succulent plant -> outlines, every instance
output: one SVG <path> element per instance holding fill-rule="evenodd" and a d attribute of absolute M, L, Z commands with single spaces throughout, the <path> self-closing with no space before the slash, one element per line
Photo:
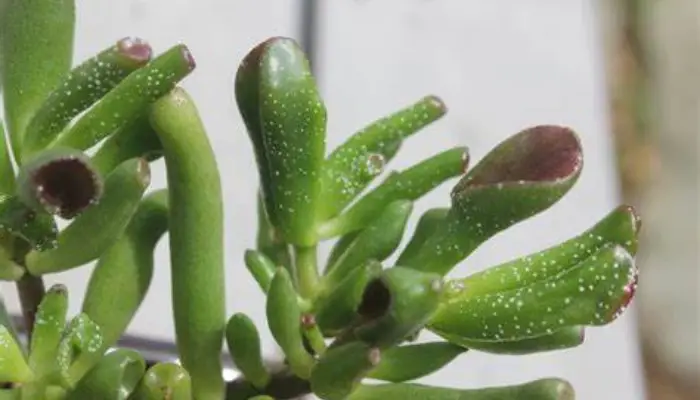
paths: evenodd
<path fill-rule="evenodd" d="M 327 112 L 304 53 L 294 40 L 275 36 L 252 48 L 239 65 L 235 79 L 235 98 L 257 162 L 258 190 L 258 228 L 255 245 L 239 257 L 266 296 L 266 324 L 285 357 L 281 366 L 272 367 L 263 360 L 258 321 L 240 312 L 226 315 L 224 270 L 224 260 L 221 175 L 195 102 L 179 84 L 195 69 L 194 57 L 183 43 L 157 53 L 144 39 L 123 38 L 81 63 L 72 67 L 75 8 L 74 0 L 0 0 L 0 74 L 7 133 L 0 142 L 0 279 L 16 282 L 28 340 L 23 344 L 5 308 L 0 309 L 0 399 L 191 399 L 202 400 L 292 398 L 311 393 L 323 399 L 571 399 L 575 393 L 568 381 L 552 377 L 497 388 L 440 388 L 416 382 L 470 352 L 522 355 L 573 348 L 584 343 L 584 330 L 613 322 L 631 302 L 637 283 L 636 255 L 640 220 L 631 206 L 619 206 L 578 236 L 544 250 L 465 276 L 452 276 L 453 269 L 493 236 L 550 208 L 575 185 L 584 165 L 581 144 L 574 130 L 553 124 L 527 127 L 496 146 L 471 168 L 468 148 L 458 147 L 428 156 L 408 169 L 383 173 L 405 141 L 448 112 L 438 96 L 428 95 L 363 128 L 333 150 L 326 147 Z M 154 248 L 165 236 L 169 239 L 172 307 L 179 361 L 148 364 L 139 352 L 115 347 L 143 301 L 154 273 Z M 69 290 L 59 283 L 47 289 L 42 277 L 95 262 L 79 314 L 68 315 Z M 417 201 L 437 187 L 452 180 L 454 187 L 443 205 L 423 212 L 413 233 L 405 232 Z M 150 189 L 150 162 L 164 158 L 168 187 Z M 231 383 L 224 380 L 221 358 L 225 348 L 242 375 Z M 328 259 L 318 259 L 320 242 L 336 241 Z M 427 330 L 441 339 L 430 342 L 415 342 Z M 406 247 L 399 248 L 405 235 L 411 235 Z M 58 219 L 69 222 L 59 230 Z"/>

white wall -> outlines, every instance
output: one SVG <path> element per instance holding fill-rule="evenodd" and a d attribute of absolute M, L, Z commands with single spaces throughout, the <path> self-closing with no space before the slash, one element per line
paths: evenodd
<path fill-rule="evenodd" d="M 401 167 L 453 145 L 468 145 L 475 161 L 501 140 L 530 124 L 553 123 L 570 125 L 581 134 L 587 165 L 577 187 L 548 213 L 520 225 L 483 246 L 453 274 L 462 275 L 500 261 L 556 243 L 590 226 L 618 203 L 607 121 L 601 55 L 591 1 L 421 0 L 345 1 L 322 2 L 322 21 L 317 44 L 320 59 L 316 65 L 329 112 L 329 146 L 337 145 L 357 128 L 430 92 L 442 96 L 451 110 L 444 119 L 408 142 L 392 166 Z M 178 40 L 188 44 L 198 61 L 198 70 L 183 84 L 197 100 L 220 163 L 226 205 L 228 309 L 248 312 L 263 324 L 265 305 L 257 287 L 244 271 L 241 252 L 254 244 L 256 174 L 250 147 L 232 98 L 232 77 L 242 56 L 258 42 L 272 35 L 296 35 L 299 1 L 131 0 L 118 2 L 80 0 L 79 30 L 76 60 L 84 59 L 121 36 L 134 35 L 146 38 L 160 51 Z M 607 399 L 643 400 L 633 309 L 612 326 L 590 330 L 585 345 L 575 350 L 528 357 L 500 357 L 473 353 L 466 356 L 425 382 L 463 387 L 512 383 L 547 376 L 561 376 L 573 382 L 583 400 Z M 158 339 L 171 339 L 167 242 L 162 242 L 158 254 L 159 267 L 154 278 L 154 287 L 132 325 L 130 332 Z M 85 268 L 56 276 L 49 280 L 67 283 L 72 293 L 71 311 L 77 312 L 89 269 Z M 416 215 L 425 208 L 448 203 L 446 185 L 417 205 Z M 12 285 L 1 284 L 10 307 L 17 308 Z M 152 186 L 164 186 L 164 171 L 159 163 Z M 272 348 L 271 336 L 263 329 L 267 345 Z"/>

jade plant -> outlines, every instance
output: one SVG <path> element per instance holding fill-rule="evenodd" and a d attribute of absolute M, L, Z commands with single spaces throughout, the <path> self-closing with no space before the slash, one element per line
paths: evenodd
<path fill-rule="evenodd" d="M 183 43 L 156 52 L 144 39 L 126 38 L 112 43 L 89 59 L 73 64 L 75 0 L 1 0 L 0 5 L 0 76 L 6 130 L 0 143 L 0 279 L 16 282 L 24 321 L 17 327 L 3 308 L 0 329 L 0 399 L 72 399 L 197 400 L 295 398 L 309 393 L 323 399 L 572 399 L 575 391 L 565 379 L 550 377 L 496 388 L 441 388 L 420 383 L 420 379 L 473 352 L 520 355 L 569 349 L 583 344 L 585 330 L 611 323 L 626 309 L 637 285 L 636 255 L 640 220 L 631 206 L 616 207 L 583 233 L 551 247 L 465 276 L 454 276 L 453 269 L 493 236 L 550 208 L 576 184 L 583 167 L 583 152 L 577 134 L 567 127 L 548 125 L 524 127 L 473 164 L 465 146 L 426 156 L 408 169 L 387 171 L 403 142 L 448 112 L 443 100 L 430 94 L 369 124 L 333 150 L 326 147 L 327 112 L 303 51 L 292 38 L 273 37 L 254 47 L 239 64 L 235 78 L 235 99 L 246 133 L 256 159 L 259 191 L 239 194 L 257 201 L 258 229 L 251 248 L 224 265 L 222 177 L 195 102 L 179 84 L 195 69 L 194 57 Z M 171 272 L 171 306 L 179 361 L 145 360 L 139 352 L 117 346 L 149 290 L 154 268 L 154 248 L 167 236 L 169 245 Z M 266 297 L 266 322 L 241 313 L 227 314 L 224 292 L 226 268 L 241 276 L 245 267 Z M 69 296 L 65 285 L 44 286 L 44 276 L 77 268 L 92 268 L 79 314 L 68 315 Z M 414 206 L 424 195 L 451 181 L 452 189 L 442 205 L 414 216 Z M 266 325 L 284 357 L 274 366 L 263 359 L 259 329 Z M 165 188 L 150 188 L 151 163 L 164 159 L 168 180 Z M 224 381 L 221 356 L 231 358 L 241 375 L 233 381 Z M 333 247 L 327 259 L 319 257 L 320 244 L 331 240 Z M 412 216 L 418 221 L 413 232 L 405 232 Z M 440 339 L 419 340 L 425 331 Z"/>

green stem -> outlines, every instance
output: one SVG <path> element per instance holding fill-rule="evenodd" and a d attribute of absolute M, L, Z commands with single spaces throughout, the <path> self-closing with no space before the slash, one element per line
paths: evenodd
<path fill-rule="evenodd" d="M 307 247 L 301 246 L 294 246 L 298 288 L 302 297 L 307 299 L 312 298 L 316 291 L 319 283 L 319 275 L 317 263 L 317 245 Z"/>

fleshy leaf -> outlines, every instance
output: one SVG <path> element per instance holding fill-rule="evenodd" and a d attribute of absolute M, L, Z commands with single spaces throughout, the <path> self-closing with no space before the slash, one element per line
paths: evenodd
<path fill-rule="evenodd" d="M 272 223 L 278 229 L 286 242 L 300 246 L 310 246 L 316 244 L 315 211 L 319 203 L 321 171 L 323 167 L 325 151 L 326 111 L 310 69 L 309 63 L 299 45 L 290 38 L 275 37 L 263 42 L 250 52 L 239 68 L 239 78 L 247 81 L 238 80 L 237 95 L 242 116 L 248 125 L 257 153 L 262 145 L 263 154 L 259 158 L 259 165 L 264 159 L 268 167 L 260 171 L 268 177 L 262 180 L 263 191 Z"/>
<path fill-rule="evenodd" d="M 31 209 L 16 196 L 10 196 L 0 195 L 0 229 L 27 242 L 35 251 L 44 251 L 55 248 L 57 244 L 58 230 L 56 222 L 52 216 L 44 212 Z"/>
<path fill-rule="evenodd" d="M 93 105 L 131 73 L 146 64 L 151 59 L 152 49 L 147 43 L 138 38 L 125 38 L 87 60 L 67 73 L 47 97 L 29 123 L 22 145 L 22 159 L 48 146 L 69 123 L 72 119 Z"/>
<path fill-rule="evenodd" d="M 58 346 L 57 362 L 62 386 L 73 387 L 95 364 L 103 356 L 103 338 L 99 326 L 92 321 L 87 315 L 81 313 L 71 319 L 64 331 Z"/>
<path fill-rule="evenodd" d="M 522 355 L 554 351 L 573 348 L 583 344 L 585 337 L 585 328 L 581 326 L 574 326 L 558 330 L 553 333 L 535 337 L 518 340 L 492 341 L 473 340 L 457 336 L 443 335 L 444 338 L 450 342 L 472 350 L 495 354 L 518 355 Z"/>
<path fill-rule="evenodd" d="M 290 247 L 287 243 L 285 243 L 278 230 L 273 226 L 265 208 L 265 206 L 262 193 L 259 193 L 257 199 L 258 229 L 256 239 L 256 248 L 263 253 L 277 266 L 285 267 L 291 275 L 294 275 Z"/>
<path fill-rule="evenodd" d="M 0 118 L 0 193 L 15 193 L 15 174 L 11 156 L 11 145 L 8 138 L 7 138 L 3 121 Z M 2 81 L 0 77 L 0 90 Z M 0 49 L 0 54 L 2 53 Z"/>
<path fill-rule="evenodd" d="M 151 283 L 154 265 L 154 249 L 168 228 L 168 196 L 167 189 L 160 189 L 149 194 L 142 199 L 123 234 L 101 255 L 90 276 L 82 306 L 82 311 L 100 326 L 103 337 L 103 346 L 105 350 L 114 345 L 122 335 L 142 303 Z"/>
<path fill-rule="evenodd" d="M 383 118 L 372 122 L 335 149 L 325 163 L 322 184 L 322 197 L 324 201 L 320 204 L 319 219 L 324 220 L 337 216 L 383 169 L 384 164 L 388 163 L 396 155 L 403 141 L 431 123 L 441 118 L 448 111 L 441 99 L 435 96 L 426 96 L 418 101 Z"/>
<path fill-rule="evenodd" d="M 5 115 L 15 157 L 20 158 L 23 135 L 31 118 L 60 80 L 71 68 L 73 57 L 75 19 L 75 0 L 4 0 L 0 26 L 0 78 L 4 99 Z"/>
<path fill-rule="evenodd" d="M 457 147 L 437 154 L 401 172 L 393 172 L 377 187 L 362 197 L 346 211 L 335 218 L 327 221 L 319 226 L 319 234 L 323 239 L 346 234 L 365 227 L 378 216 L 387 204 L 400 199 L 415 201 L 449 179 L 462 175 L 465 171 L 469 160 L 469 155 L 467 147 Z"/>
<path fill-rule="evenodd" d="M 135 389 L 142 378 L 145 370 L 145 361 L 138 352 L 126 349 L 117 349 L 105 355 L 77 384 L 75 388 L 67 394 L 66 400 L 100 399 L 105 400 L 126 400 Z"/>
<path fill-rule="evenodd" d="M 107 175 L 115 168 L 122 163 L 132 158 L 143 158 L 149 162 L 153 162 L 163 157 L 162 146 L 158 137 L 151 126 L 147 117 L 141 117 L 119 128 L 108 138 L 104 142 L 99 148 L 92 158 L 93 164 L 98 171 L 103 175 Z"/>
<path fill-rule="evenodd" d="M 158 363 L 148 369 L 133 394 L 130 400 L 191 400 L 191 381 L 188 372 L 180 365 L 173 363 Z"/>
<path fill-rule="evenodd" d="M 402 264 L 423 271 L 446 274 L 487 240 L 502 231 L 545 210 L 561 199 L 577 181 L 583 166 L 581 145 L 576 134 L 567 128 L 552 126 L 537 126 L 520 132 L 501 143 L 481 160 L 453 189 L 451 209 L 445 219 L 411 259 L 403 257 Z"/>
<path fill-rule="evenodd" d="M 25 269 L 14 260 L 14 255 L 15 237 L 8 233 L 4 232 L 3 233 L 0 227 L 0 280 L 11 281 L 17 281 L 25 275 Z"/>
<path fill-rule="evenodd" d="M 368 372 L 381 361 L 381 353 L 379 349 L 362 342 L 351 342 L 330 349 L 319 359 L 313 369 L 310 380 L 313 393 L 320 398 L 326 400 L 339 400 L 344 399 L 354 391 Z"/>
<path fill-rule="evenodd" d="M 348 249 L 357 237 L 361 231 L 354 231 L 340 237 L 334 244 L 326 261 L 326 264 L 324 270 L 324 275 L 328 273 L 329 270 L 337 261 Z"/>
<path fill-rule="evenodd" d="M 437 228 L 445 219 L 449 212 L 449 208 L 432 208 L 423 213 L 418 222 L 411 238 L 401 253 L 396 262 L 397 265 L 403 265 L 405 260 L 410 260 L 419 252 L 420 248 L 430 236 L 434 233 Z"/>
<path fill-rule="evenodd" d="M 399 267 L 394 267 L 387 270 L 368 284 L 364 292 L 358 311 L 361 321 L 353 330 L 352 334 L 357 338 L 370 344 L 382 348 L 389 347 L 401 341 L 420 330 L 433 314 L 437 308 L 443 287 L 442 279 L 439 275 L 421 272 Z"/>
<path fill-rule="evenodd" d="M 173 311 L 178 351 L 183 366 L 190 374 L 192 385 L 192 396 L 198 400 L 219 400 L 224 396 L 225 388 L 222 372 L 221 354 L 223 346 L 224 327 L 226 323 L 225 295 L 223 211 L 221 179 L 212 147 L 202 120 L 192 97 L 183 88 L 176 88 L 155 103 L 150 111 L 150 121 L 163 146 L 166 167 L 169 198 L 169 241 Z"/>
<path fill-rule="evenodd" d="M 492 293 L 471 295 L 466 288 L 460 294 L 456 291 L 449 292 L 441 306 L 431 319 L 428 328 L 436 333 L 473 340 L 491 341 L 520 340 L 553 333 L 563 328 L 575 326 L 596 326 L 608 324 L 621 314 L 633 297 L 637 282 L 637 270 L 632 257 L 622 246 L 610 245 L 603 248 L 574 267 L 552 278 L 515 289 Z"/>
<path fill-rule="evenodd" d="M 90 148 L 120 128 L 145 115 L 147 109 L 157 100 L 172 90 L 183 79 L 195 69 L 195 62 L 188 48 L 183 44 L 178 44 L 159 55 L 143 67 L 130 74 L 108 93 L 69 128 L 60 134 L 50 146 L 66 146 L 84 150 Z"/>
<path fill-rule="evenodd" d="M 491 387 L 476 389 L 456 389 L 409 383 L 366 385 L 361 385 L 347 400 L 384 400 L 391 399 L 414 400 L 508 400 L 575 400 L 575 393 L 573 387 L 567 381 L 556 378 L 545 378 L 530 382 L 498 387 Z"/>
<path fill-rule="evenodd" d="M 259 333 L 253 321 L 246 315 L 242 313 L 236 313 L 229 320 L 226 327 L 226 339 L 230 354 L 234 363 L 243 375 L 247 379 L 256 387 L 260 389 L 264 388 L 270 381 L 270 374 L 263 363 L 262 356 L 262 352 Z"/>
<path fill-rule="evenodd" d="M 467 287 L 471 296 L 514 289 L 536 282 L 551 278 L 575 266 L 583 260 L 593 255 L 602 248 L 609 245 L 618 245 L 625 249 L 631 256 L 635 255 L 637 250 L 640 219 L 632 207 L 626 206 L 620 206 L 607 215 L 592 227 L 575 237 L 545 250 L 516 259 L 471 275 L 465 278 L 452 280 L 448 283 L 448 288 L 454 288 L 459 291 Z"/>
<path fill-rule="evenodd" d="M 356 321 L 359 316 L 358 308 L 362 301 L 364 292 L 369 282 L 378 276 L 382 269 L 382 265 L 374 260 L 369 260 L 351 272 L 335 286 L 326 288 L 320 293 L 315 301 L 315 318 L 322 332 L 327 335 L 335 335 Z"/>
<path fill-rule="evenodd" d="M 23 352 L 10 331 L 4 325 L 0 325 L 0 382 L 4 382 L 23 383 L 31 380 L 34 376 L 31 370 L 25 360 Z"/>
<path fill-rule="evenodd" d="M 323 282 L 329 286 L 333 286 L 342 280 L 351 272 L 369 260 L 383 261 L 392 254 L 401 242 L 407 222 L 413 209 L 413 203 L 408 200 L 397 200 L 387 205 L 378 217 L 359 233 L 357 237 L 344 253 L 328 270 Z"/>
<path fill-rule="evenodd" d="M 27 254 L 26 259 L 27 269 L 34 275 L 39 275 L 63 271 L 86 264 L 96 259 L 115 243 L 125 230 L 139 204 L 143 194 L 150 183 L 150 169 L 148 163 L 141 159 L 132 159 L 123 163 L 109 175 L 105 178 L 105 186 L 103 194 L 98 202 L 74 219 L 71 224 L 58 234 L 58 247 L 47 251 L 32 251 Z"/>
<path fill-rule="evenodd" d="M 248 270 L 254 278 L 264 293 L 267 293 L 270 284 L 274 276 L 277 267 L 275 265 L 265 254 L 259 251 L 247 249 L 244 254 L 244 262 Z"/>
<path fill-rule="evenodd" d="M 428 343 L 415 344 L 389 348 L 383 352 L 380 363 L 370 371 L 367 377 L 374 379 L 399 383 L 416 379 L 429 375 L 441 369 L 447 365 L 457 357 L 467 351 L 465 348 L 445 342 L 426 342 Z"/>
<path fill-rule="evenodd" d="M 39 306 L 36 316 L 31 339 L 29 358 L 29 366 L 35 374 L 37 378 L 42 379 L 56 371 L 58 366 L 56 362 L 59 344 L 66 326 L 66 319 L 68 308 L 68 290 L 64 285 L 58 284 L 51 287 L 44 296 Z"/>
<path fill-rule="evenodd" d="M 22 201 L 35 210 L 47 212 L 65 219 L 73 219 L 95 203 L 101 198 L 103 191 L 102 177 L 93 166 L 89 157 L 80 151 L 64 147 L 58 147 L 38 153 L 21 167 L 17 177 L 18 195 Z"/>
<path fill-rule="evenodd" d="M 282 268 L 278 268 L 270 285 L 267 297 L 266 310 L 268 325 L 273 337 L 284 353 L 293 373 L 302 378 L 308 378 L 314 361 L 312 357 L 305 348 L 301 331 L 301 322 L 302 314 L 298 302 L 293 301 L 297 295 L 288 272 Z"/>

